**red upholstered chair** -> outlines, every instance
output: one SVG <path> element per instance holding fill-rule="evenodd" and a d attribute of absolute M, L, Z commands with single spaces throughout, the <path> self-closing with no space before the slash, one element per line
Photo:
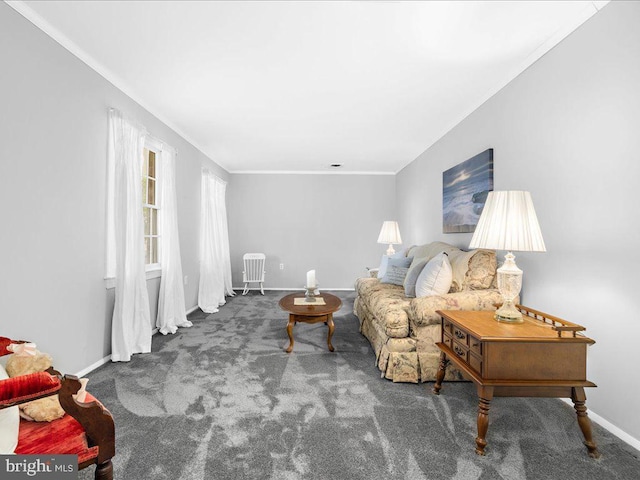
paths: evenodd
<path fill-rule="evenodd" d="M 115 428 L 113 419 L 110 413 L 103 405 L 88 393 L 84 403 L 77 402 L 72 395 L 77 393 L 81 385 L 76 377 L 68 375 L 64 377 L 52 369 L 46 372 L 41 372 L 0 380 L 0 410 L 57 393 L 62 407 L 66 413 L 62 418 L 49 422 L 34 422 L 21 419 L 19 429 L 17 446 L 15 450 L 15 454 L 77 454 L 79 469 L 96 464 L 95 480 L 113 480 L 112 458 L 115 454 Z M 5 348 L 12 343 L 20 343 L 0 336 L 0 356 L 11 354 Z"/>

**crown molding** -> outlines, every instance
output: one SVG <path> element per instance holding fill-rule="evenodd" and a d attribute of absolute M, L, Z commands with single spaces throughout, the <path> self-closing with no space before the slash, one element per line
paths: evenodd
<path fill-rule="evenodd" d="M 22 0 L 4 0 L 4 2 L 72 54 L 151 114 L 198 150 L 210 160 L 229 173 L 228 168 L 219 161 L 214 159 L 207 153 L 205 148 L 192 138 L 173 122 L 144 101 L 125 81 L 94 58 L 73 41 L 42 17 Z"/>
<path fill-rule="evenodd" d="M 323 170 L 319 171 L 318 170 L 302 171 L 293 171 L 285 170 L 281 171 L 269 170 L 233 170 L 228 173 L 237 175 L 248 174 L 258 174 L 262 175 L 266 174 L 277 175 L 362 175 L 369 176 L 374 175 L 383 176 L 388 175 L 393 176 L 397 174 L 394 172 L 387 172 L 365 171 L 361 172 L 357 171 L 327 171 Z"/>

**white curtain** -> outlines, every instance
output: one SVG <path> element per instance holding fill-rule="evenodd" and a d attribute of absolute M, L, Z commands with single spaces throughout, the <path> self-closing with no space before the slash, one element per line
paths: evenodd
<path fill-rule="evenodd" d="M 230 258 L 225 194 L 226 190 L 226 182 L 214 175 L 211 171 L 204 169 L 202 173 L 201 192 L 200 275 L 198 305 L 205 313 L 213 313 L 218 311 L 218 307 L 225 304 L 225 295 L 233 296 Z"/>
<path fill-rule="evenodd" d="M 192 323 L 186 318 L 182 267 L 181 263 L 178 227 L 175 174 L 175 150 L 164 143 L 160 154 L 159 171 L 161 185 L 159 190 L 161 215 L 159 217 L 159 232 L 161 241 L 160 260 L 162 270 L 156 326 L 163 335 L 175 333 L 179 327 L 191 327 Z"/>
<path fill-rule="evenodd" d="M 132 354 L 151 352 L 151 328 L 149 302 L 146 284 L 141 183 L 141 173 L 144 143 L 146 132 L 143 127 L 136 125 L 124 118 L 121 113 L 110 109 L 109 118 L 108 170 L 107 232 L 107 276 L 115 275 L 115 303 L 112 322 L 112 361 L 129 361 Z"/>

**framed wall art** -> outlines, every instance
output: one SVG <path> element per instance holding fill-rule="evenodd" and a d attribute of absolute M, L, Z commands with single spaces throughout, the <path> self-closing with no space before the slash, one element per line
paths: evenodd
<path fill-rule="evenodd" d="M 474 231 L 485 204 L 488 192 L 493 190 L 493 149 L 488 149 L 471 158 L 443 172 L 443 233 L 465 233 Z"/>

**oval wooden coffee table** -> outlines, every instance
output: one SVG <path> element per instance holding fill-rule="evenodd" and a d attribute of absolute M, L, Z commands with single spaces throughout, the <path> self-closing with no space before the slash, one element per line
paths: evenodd
<path fill-rule="evenodd" d="M 324 299 L 325 305 L 306 304 L 302 305 L 295 305 L 295 298 L 305 299 L 305 293 L 294 293 L 283 297 L 279 302 L 279 306 L 284 310 L 289 312 L 289 321 L 287 325 L 287 332 L 290 342 L 285 351 L 289 354 L 293 349 L 294 344 L 293 329 L 294 325 L 299 322 L 310 323 L 324 322 L 328 327 L 328 332 L 327 343 L 329 351 L 333 352 L 334 348 L 331 343 L 331 339 L 335 328 L 333 320 L 333 313 L 337 311 L 341 308 L 342 302 L 337 296 L 327 293 L 323 293 L 316 297 Z"/>

